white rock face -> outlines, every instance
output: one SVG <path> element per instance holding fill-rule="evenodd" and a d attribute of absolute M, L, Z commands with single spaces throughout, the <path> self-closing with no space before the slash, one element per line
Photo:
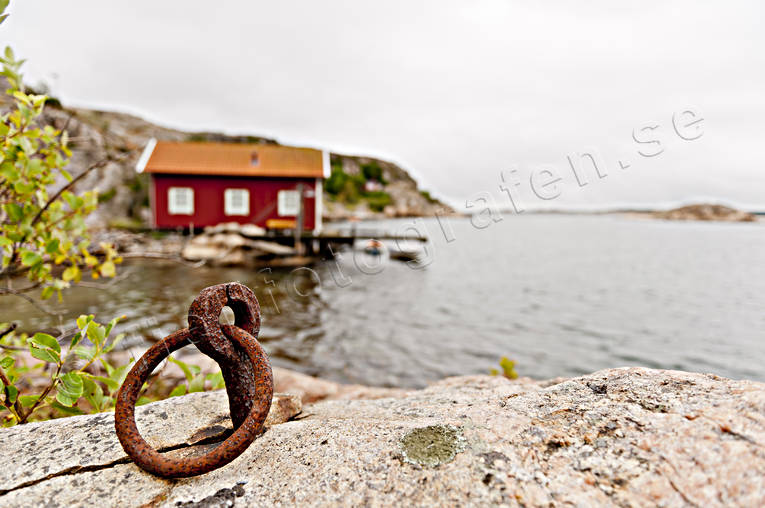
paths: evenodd
<path fill-rule="evenodd" d="M 271 426 L 245 453 L 226 467 L 199 477 L 175 481 L 156 478 L 126 461 L 115 438 L 110 415 L 79 417 L 1 430 L 0 506 L 174 506 L 187 504 L 203 506 L 455 505 L 556 506 L 761 506 L 765 505 L 765 384 L 699 374 L 631 368 L 606 370 L 575 379 L 543 383 L 482 376 L 451 378 L 394 399 L 323 401 L 307 407 L 295 420 Z M 175 398 L 148 406 L 139 413 L 139 425 L 156 446 L 172 447 L 196 441 L 225 419 L 225 394 Z M 171 453 L 195 454 L 213 445 L 184 447 Z"/>

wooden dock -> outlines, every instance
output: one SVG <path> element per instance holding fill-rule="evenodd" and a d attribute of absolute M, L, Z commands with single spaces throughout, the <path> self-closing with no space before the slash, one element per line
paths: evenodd
<path fill-rule="evenodd" d="M 358 241 L 371 240 L 427 243 L 428 237 L 414 233 L 400 234 L 381 229 L 365 228 L 348 228 L 346 229 L 328 229 L 316 234 L 311 231 L 305 231 L 300 235 L 301 255 L 318 256 L 329 258 L 343 246 L 352 246 Z M 254 236 L 242 235 L 253 240 L 261 240 L 297 247 L 295 236 L 277 231 L 269 231 L 264 235 Z"/>

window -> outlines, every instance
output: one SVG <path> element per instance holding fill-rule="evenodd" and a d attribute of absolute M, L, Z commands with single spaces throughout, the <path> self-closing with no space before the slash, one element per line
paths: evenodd
<path fill-rule="evenodd" d="M 278 192 L 278 216 L 295 216 L 299 214 L 300 199 L 298 191 L 290 190 L 283 190 Z"/>
<path fill-rule="evenodd" d="M 245 189 L 226 189 L 224 193 L 224 209 L 225 215 L 232 216 L 232 215 L 247 216 L 249 215 L 250 206 L 249 190 Z"/>
<path fill-rule="evenodd" d="M 172 215 L 194 215 L 194 192 L 192 188 L 186 187 L 170 187 L 168 190 L 168 213 Z"/>

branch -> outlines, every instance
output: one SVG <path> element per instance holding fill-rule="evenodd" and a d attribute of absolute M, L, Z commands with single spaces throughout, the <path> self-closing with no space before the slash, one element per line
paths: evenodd
<path fill-rule="evenodd" d="M 63 364 L 59 364 L 56 372 L 52 378 L 51 377 L 51 382 L 45 389 L 35 402 L 33 406 L 24 414 L 21 419 L 18 423 L 22 424 L 26 423 L 28 419 L 32 414 L 38 407 L 41 402 L 45 399 L 50 392 L 58 383 L 59 377 L 58 377 L 61 371 L 62 365 Z"/>
<path fill-rule="evenodd" d="M 157 253 L 129 253 L 127 254 L 121 254 L 120 257 L 124 259 L 138 259 L 142 258 L 151 259 L 163 259 L 172 261 L 192 267 L 202 267 L 207 261 L 189 262 L 176 255 L 169 255 Z"/>
<path fill-rule="evenodd" d="M 39 221 L 43 213 L 48 209 L 50 205 L 58 199 L 62 194 L 73 186 L 77 182 L 93 170 L 103 166 L 112 161 L 120 161 L 125 158 L 113 158 L 107 155 L 107 157 L 87 168 L 56 192 L 40 210 L 33 219 L 30 225 L 33 226 Z"/>
<path fill-rule="evenodd" d="M 0 332 L 0 339 L 6 335 L 13 331 L 17 328 L 17 323 L 14 322 L 9 325 L 4 331 Z"/>
<path fill-rule="evenodd" d="M 8 389 L 9 386 L 13 386 L 3 369 L 0 366 L 0 381 L 2 381 L 4 385 L 4 389 L 3 390 L 5 398 L 4 399 L 4 404 L 9 411 L 16 417 L 17 421 L 19 421 L 21 416 L 23 413 L 23 409 L 18 399 L 18 395 L 12 406 L 10 403 L 10 399 Z"/>
<path fill-rule="evenodd" d="M 52 310 L 40 302 L 37 301 L 33 298 L 17 290 L 13 290 L 8 288 L 0 288 L 0 295 L 4 294 L 9 295 L 15 296 L 21 298 L 25 300 L 34 306 L 39 310 L 44 313 L 53 316 L 61 316 L 65 314 L 65 310 L 57 311 Z M 24 288 L 24 290 L 29 290 L 32 288 Z"/>
<path fill-rule="evenodd" d="M 13 331 L 18 327 L 16 322 L 10 324 L 7 328 L 0 333 L 0 339 L 7 335 Z M 26 348 L 15 346 L 4 344 L 0 344 L 0 348 L 11 351 L 26 351 Z"/>
<path fill-rule="evenodd" d="M 28 292 L 36 289 L 40 287 L 41 283 L 37 283 L 30 286 L 23 287 L 19 289 L 15 289 L 8 287 L 0 287 L 0 295 L 9 295 L 7 294 L 16 295 Z"/>
<path fill-rule="evenodd" d="M 81 281 L 73 284 L 73 286 L 92 288 L 101 290 L 112 286 L 128 278 L 132 274 L 134 270 L 127 269 L 123 270 L 120 270 L 121 273 L 105 282 L 95 282 Z"/>
<path fill-rule="evenodd" d="M 0 344 L 0 349 L 6 350 L 9 351 L 17 351 L 15 352 L 27 351 L 27 349 L 22 347 L 3 344 Z"/>

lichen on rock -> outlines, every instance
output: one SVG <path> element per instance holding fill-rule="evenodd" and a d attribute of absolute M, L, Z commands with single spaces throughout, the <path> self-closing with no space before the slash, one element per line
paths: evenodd
<path fill-rule="evenodd" d="M 428 427 L 417 428 L 408 432 L 401 440 L 401 449 L 404 461 L 416 465 L 434 467 L 453 461 L 457 453 L 464 451 L 466 441 L 460 428 L 450 425 L 433 425 Z"/>

